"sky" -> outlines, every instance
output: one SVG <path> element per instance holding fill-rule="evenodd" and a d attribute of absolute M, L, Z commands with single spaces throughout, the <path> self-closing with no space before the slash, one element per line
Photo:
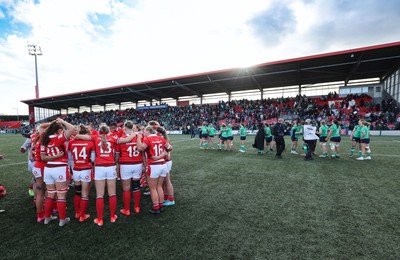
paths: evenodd
<path fill-rule="evenodd" d="M 254 0 L 250 1 L 228 0 L 84 0 L 0 0 L 0 115 L 28 115 L 28 107 L 19 101 L 35 98 L 35 72 L 34 57 L 28 54 L 27 43 L 38 44 L 44 54 L 37 57 L 40 97 L 50 96 L 80 91 L 216 70 L 249 66 L 266 62 L 386 43 L 400 41 L 400 0 Z"/>

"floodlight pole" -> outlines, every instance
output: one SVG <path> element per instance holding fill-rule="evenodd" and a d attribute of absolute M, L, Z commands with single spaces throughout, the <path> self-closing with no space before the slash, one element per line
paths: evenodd
<path fill-rule="evenodd" d="M 37 60 L 37 55 L 42 55 L 41 47 L 39 45 L 35 44 L 29 44 L 28 42 L 28 47 L 29 55 L 33 55 L 35 58 L 35 70 L 36 82 L 35 89 L 36 99 L 40 98 L 39 97 L 39 90 L 38 77 Z"/>

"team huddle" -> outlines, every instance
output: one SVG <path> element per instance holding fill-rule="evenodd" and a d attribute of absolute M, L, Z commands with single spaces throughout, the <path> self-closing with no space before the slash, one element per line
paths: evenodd
<path fill-rule="evenodd" d="M 148 186 L 152 203 L 151 214 L 159 215 L 163 211 L 165 206 L 171 206 L 175 204 L 173 187 L 171 182 L 170 173 L 172 166 L 171 156 L 172 146 L 165 129 L 155 121 L 150 121 L 148 125 L 140 128 L 129 120 L 124 124 L 123 129 L 114 126 L 110 127 L 105 124 L 100 124 L 98 131 L 88 126 L 81 125 L 77 127 L 61 119 L 57 119 L 52 122 L 39 125 L 31 138 L 31 156 L 30 165 L 35 181 L 35 202 L 37 213 L 37 222 L 46 224 L 58 218 L 51 214 L 58 210 L 59 220 L 59 226 L 65 226 L 70 220 L 66 215 L 66 202 L 71 176 L 74 182 L 75 191 L 74 200 L 75 218 L 83 222 L 91 217 L 87 212 L 91 184 L 94 179 L 96 194 L 96 208 L 97 216 L 93 222 L 101 227 L 104 223 L 104 209 L 105 205 L 104 196 L 107 187 L 110 223 L 117 221 L 117 196 L 116 181 L 119 174 L 122 184 L 122 199 L 124 208 L 120 210 L 121 215 L 131 216 L 131 202 L 133 196 L 133 209 L 136 214 L 140 213 L 141 187 Z"/>

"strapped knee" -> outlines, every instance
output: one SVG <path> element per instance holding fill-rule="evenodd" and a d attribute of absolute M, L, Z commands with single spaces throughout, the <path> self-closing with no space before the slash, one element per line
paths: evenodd
<path fill-rule="evenodd" d="M 57 193 L 67 193 L 69 188 L 67 187 L 63 189 L 59 189 L 58 188 Z"/>
<path fill-rule="evenodd" d="M 330 146 L 331 150 L 334 151 L 336 146 L 336 144 L 331 143 Z"/>
<path fill-rule="evenodd" d="M 81 195 L 82 190 L 82 186 L 80 185 L 76 185 L 75 188 L 75 194 L 77 195 Z"/>
<path fill-rule="evenodd" d="M 326 147 L 326 142 L 323 142 L 322 145 L 324 147 Z"/>
<path fill-rule="evenodd" d="M 132 192 L 136 192 L 140 191 L 140 181 L 138 180 L 133 180 L 132 183 Z"/>
<path fill-rule="evenodd" d="M 48 187 L 47 191 L 49 194 L 53 194 L 57 192 L 57 190 L 55 189 L 49 189 Z"/>

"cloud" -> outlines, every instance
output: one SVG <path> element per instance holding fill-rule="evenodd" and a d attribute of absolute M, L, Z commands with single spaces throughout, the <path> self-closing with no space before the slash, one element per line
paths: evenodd
<path fill-rule="evenodd" d="M 19 105 L 21 114 L 28 109 L 19 100 L 34 98 L 35 81 L 34 60 L 27 52 L 27 41 L 40 43 L 44 55 L 38 57 L 39 84 L 41 96 L 48 96 L 142 81 L 255 64 L 264 62 L 399 40 L 399 1 L 389 0 L 384 2 L 370 0 L 362 1 L 310 0 L 265 0 L 244 1 L 224 0 L 216 1 L 210 0 L 196 1 L 178 0 L 128 1 L 106 0 L 26 0 L 22 1 L 0 0 L 10 28 L 0 38 L 0 89 L 10 89 L 10 96 L 5 97 L 0 106 L 0 113 L 14 113 L 10 108 Z"/>
<path fill-rule="evenodd" d="M 249 21 L 251 25 L 255 30 L 255 35 L 263 40 L 264 44 L 268 46 L 273 46 L 279 43 L 287 34 L 292 33 L 296 30 L 296 18 L 292 10 L 289 6 L 282 2 L 277 2 L 269 8 L 256 16 Z"/>
<path fill-rule="evenodd" d="M 317 2 L 315 7 L 316 17 L 319 22 L 310 27 L 306 35 L 314 39 L 315 45 L 319 45 L 323 49 L 330 49 L 340 46 L 346 48 L 345 46 L 355 46 L 374 44 L 383 43 L 393 41 L 394 35 L 400 35 L 400 16 L 397 14 L 400 9 L 400 1 L 390 0 L 380 4 L 376 1 L 370 0 L 366 0 L 361 4 L 357 1 L 332 1 L 327 3 Z"/>
<path fill-rule="evenodd" d="M 0 9 L 0 19 L 4 19 L 6 17 L 3 11 Z"/>

